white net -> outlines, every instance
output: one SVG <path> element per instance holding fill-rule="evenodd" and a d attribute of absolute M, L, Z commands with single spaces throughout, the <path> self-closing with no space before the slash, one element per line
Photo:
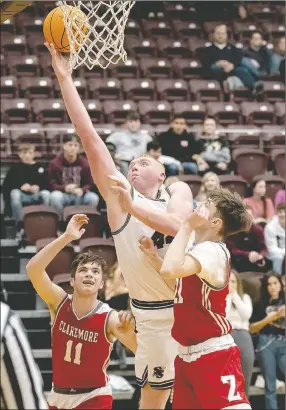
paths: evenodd
<path fill-rule="evenodd" d="M 124 32 L 130 11 L 135 2 L 129 0 L 121 1 L 116 0 L 112 1 L 60 1 L 59 4 L 63 12 L 64 22 L 66 30 L 68 34 L 70 50 L 70 65 L 74 69 L 84 64 L 91 70 L 96 64 L 105 69 L 111 64 L 116 64 L 121 60 L 126 61 L 127 55 L 124 49 Z"/>

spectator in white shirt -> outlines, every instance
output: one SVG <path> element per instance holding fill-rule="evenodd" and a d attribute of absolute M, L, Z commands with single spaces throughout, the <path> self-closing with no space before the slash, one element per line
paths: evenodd
<path fill-rule="evenodd" d="M 254 359 L 255 357 L 253 344 L 251 336 L 249 332 L 249 320 L 252 314 L 253 307 L 250 296 L 244 292 L 242 282 L 237 273 L 232 272 L 230 276 L 229 285 L 229 294 L 227 297 L 226 315 L 233 328 L 232 335 L 236 344 L 240 348 L 242 368 L 245 380 L 245 389 L 246 395 L 248 395 L 253 369 Z"/>
<path fill-rule="evenodd" d="M 135 158 L 142 156 L 146 151 L 148 141 L 149 142 L 153 140 L 150 135 L 141 129 L 140 115 L 136 112 L 131 111 L 133 112 L 129 112 L 126 118 L 125 127 L 120 130 L 116 131 L 109 136 L 106 140 L 107 143 L 113 143 L 116 148 L 116 158 L 121 161 L 122 171 L 124 175 L 127 175 L 130 162 Z"/>
<path fill-rule="evenodd" d="M 183 175 L 184 171 L 181 162 L 170 156 L 162 155 L 162 149 L 159 143 L 155 141 L 152 141 L 147 144 L 147 154 L 151 156 L 153 158 L 160 162 L 165 166 L 166 170 L 166 174 L 168 177 L 169 173 L 168 170 L 168 166 L 173 164 L 177 166 L 178 168 L 178 173 Z"/>
<path fill-rule="evenodd" d="M 271 221 L 266 224 L 264 231 L 265 241 L 268 252 L 268 257 L 273 263 L 273 268 L 274 272 L 281 274 L 282 272 L 282 264 L 284 260 L 285 254 L 285 218 L 286 202 L 279 204 L 276 209 L 276 216 L 273 217 Z"/>

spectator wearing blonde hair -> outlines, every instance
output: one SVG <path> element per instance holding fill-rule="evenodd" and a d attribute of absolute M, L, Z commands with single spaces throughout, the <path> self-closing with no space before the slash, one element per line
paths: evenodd
<path fill-rule="evenodd" d="M 215 190 L 220 188 L 220 183 L 218 175 L 213 172 L 208 172 L 203 176 L 201 186 L 198 194 L 196 198 L 195 198 L 197 202 L 201 202 L 207 200 L 210 194 Z"/>

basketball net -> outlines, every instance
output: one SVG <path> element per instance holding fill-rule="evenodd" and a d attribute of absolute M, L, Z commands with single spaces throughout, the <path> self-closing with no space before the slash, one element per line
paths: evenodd
<path fill-rule="evenodd" d="M 68 34 L 70 46 L 70 66 L 74 69 L 84 64 L 91 70 L 96 65 L 98 65 L 105 70 L 110 64 L 117 64 L 120 60 L 127 61 L 127 55 L 124 49 L 124 32 L 130 11 L 135 2 L 128 0 L 122 1 L 115 0 L 111 1 L 60 1 L 59 4 L 63 12 L 65 28 Z M 72 6 L 77 8 L 71 12 L 71 8 L 67 6 Z"/>

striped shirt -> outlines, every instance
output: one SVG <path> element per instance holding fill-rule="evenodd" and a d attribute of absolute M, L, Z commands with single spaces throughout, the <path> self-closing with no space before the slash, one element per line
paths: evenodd
<path fill-rule="evenodd" d="M 43 386 L 43 381 L 37 365 L 34 360 L 29 342 L 27 338 L 25 330 L 20 319 L 15 313 L 10 310 L 9 306 L 1 301 L 1 388 L 0 392 L 1 404 L 1 409 L 49 409 L 44 395 Z"/>

